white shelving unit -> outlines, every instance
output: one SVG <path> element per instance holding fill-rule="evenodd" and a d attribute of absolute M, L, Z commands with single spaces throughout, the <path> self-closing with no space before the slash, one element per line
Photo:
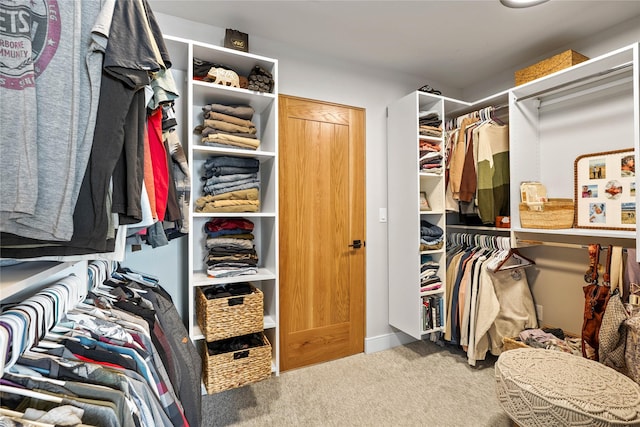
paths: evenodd
<path fill-rule="evenodd" d="M 278 288 L 278 179 L 277 147 L 278 127 L 277 119 L 278 107 L 278 60 L 181 38 L 165 35 L 165 42 L 169 50 L 178 75 L 184 74 L 184 92 L 181 96 L 180 110 L 175 113 L 184 123 L 184 137 L 191 173 L 191 205 L 188 265 L 190 269 L 187 293 L 188 303 L 188 326 L 190 337 L 194 342 L 203 341 L 204 336 L 196 321 L 195 287 L 238 282 L 249 282 L 262 291 L 264 299 L 264 331 L 272 346 L 272 372 L 279 375 Z M 220 155 L 255 158 L 260 161 L 260 212 L 222 213 L 218 214 L 194 212 L 196 199 L 203 195 L 201 177 L 204 171 L 203 166 L 207 158 Z M 224 278 L 212 278 L 207 276 L 205 259 L 207 252 L 205 246 L 206 236 L 204 224 L 213 217 L 242 217 L 254 222 L 254 242 L 259 259 L 258 274 Z M 258 150 L 211 147 L 200 145 L 200 136 L 193 132 L 194 128 L 203 123 L 202 107 L 212 103 L 231 105 L 251 105 L 255 111 L 252 120 L 256 127 L 260 145 Z M 275 81 L 273 93 L 266 93 L 231 87 L 192 79 L 194 58 L 228 66 L 246 77 L 256 64 L 271 73 Z"/>
<path fill-rule="evenodd" d="M 438 274 L 444 284 L 445 278 L 445 248 L 420 252 L 420 228 L 421 220 L 425 220 L 440 227 L 444 230 L 446 226 L 446 218 L 444 206 L 445 187 L 444 174 L 420 172 L 419 139 L 426 139 L 439 144 L 444 149 L 443 138 L 428 137 L 419 135 L 419 111 L 436 110 L 442 120 L 444 116 L 444 98 L 415 91 L 388 107 L 388 206 L 389 272 L 389 323 L 394 327 L 418 339 L 427 334 L 445 329 L 444 325 L 431 329 L 424 329 L 422 297 L 436 295 L 442 298 L 444 308 L 446 305 L 444 285 L 438 290 L 421 293 L 420 286 L 421 256 L 429 254 L 439 265 Z M 426 192 L 431 211 L 420 211 L 420 192 Z"/>
<path fill-rule="evenodd" d="M 0 269 L 0 299 L 3 303 L 18 302 L 36 293 L 41 289 L 68 275 L 74 275 L 79 277 L 87 284 L 87 261 L 74 261 L 68 262 L 46 261 L 27 261 L 18 264 L 5 266 Z"/>
<path fill-rule="evenodd" d="M 574 161 L 579 155 L 630 148 L 635 149 L 636 165 L 640 160 L 640 44 L 633 44 L 545 77 L 474 102 L 468 102 L 417 92 L 406 95 L 388 108 L 388 205 L 389 265 L 389 324 L 418 339 L 431 332 L 422 329 L 419 284 L 420 258 L 415 249 L 419 240 L 419 223 L 421 218 L 431 219 L 447 231 L 466 231 L 499 235 L 509 233 L 513 247 L 549 242 L 553 244 L 583 244 L 588 241 L 608 239 L 618 244 L 634 240 L 640 259 L 640 227 L 635 231 L 575 228 L 565 229 L 526 229 L 521 227 L 519 213 L 520 194 L 519 186 L 522 181 L 540 181 L 546 185 L 549 198 L 574 198 Z M 491 227 L 477 227 L 453 224 L 448 228 L 446 216 L 439 204 L 444 196 L 444 181 L 418 172 L 418 111 L 425 109 L 438 109 L 445 120 L 491 105 L 508 103 L 510 138 L 510 230 Z M 434 210 L 426 214 L 420 212 L 417 200 L 419 191 L 427 191 Z M 444 249 L 435 255 L 441 264 L 441 278 L 446 281 Z M 636 218 L 640 204 L 640 193 L 636 192 Z M 636 173 L 636 187 L 640 180 Z"/>
<path fill-rule="evenodd" d="M 636 162 L 638 158 L 640 127 L 640 81 L 638 69 L 638 43 L 598 57 L 564 70 L 512 89 L 509 94 L 510 118 L 511 202 L 512 242 L 516 244 L 521 241 L 535 239 L 544 240 L 546 235 L 571 241 L 586 237 L 597 239 L 609 238 L 620 239 L 636 239 L 636 246 L 640 242 L 634 231 L 607 230 L 574 228 L 555 230 L 525 229 L 521 227 L 518 204 L 520 200 L 519 183 L 523 181 L 540 181 L 546 185 L 548 197 L 574 199 L 574 161 L 579 155 L 630 148 L 635 149 Z M 638 211 L 638 195 L 636 195 L 636 215 Z"/>

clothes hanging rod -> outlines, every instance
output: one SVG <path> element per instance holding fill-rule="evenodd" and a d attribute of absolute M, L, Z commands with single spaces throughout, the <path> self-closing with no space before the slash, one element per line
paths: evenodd
<path fill-rule="evenodd" d="M 551 242 L 534 240 L 524 239 L 518 239 L 517 242 L 519 244 L 537 245 L 544 246 L 548 246 L 565 248 L 576 249 L 588 249 L 590 245 L 586 244 L 577 244 L 558 242 Z M 600 250 L 607 250 L 607 246 L 602 246 Z"/>
<path fill-rule="evenodd" d="M 493 112 L 507 108 L 509 108 L 509 104 L 500 104 L 498 105 L 494 105 L 496 106 L 491 105 L 481 108 L 476 108 L 478 109 L 471 110 L 463 114 L 460 114 L 453 118 L 447 119 L 446 122 L 448 122 L 452 123 L 457 121 L 460 119 L 467 117 L 473 113 L 478 112 L 487 108 L 491 108 Z"/>
<path fill-rule="evenodd" d="M 515 99 L 517 102 L 522 101 L 529 99 L 538 97 L 542 95 L 562 89 L 569 86 L 577 86 L 578 84 L 588 80 L 594 79 L 631 67 L 633 64 L 633 62 L 629 62 L 613 67 L 607 70 L 588 75 L 581 78 L 566 82 L 538 92 Z"/>

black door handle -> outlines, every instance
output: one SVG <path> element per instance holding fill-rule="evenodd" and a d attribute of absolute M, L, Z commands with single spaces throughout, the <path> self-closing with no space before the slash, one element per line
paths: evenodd
<path fill-rule="evenodd" d="M 347 246 L 352 247 L 355 249 L 359 249 L 361 248 L 363 244 L 361 240 L 357 239 L 359 240 L 353 240 L 353 244 Z"/>

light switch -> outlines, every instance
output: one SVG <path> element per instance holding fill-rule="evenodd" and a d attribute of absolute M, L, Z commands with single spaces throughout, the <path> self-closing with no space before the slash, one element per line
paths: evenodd
<path fill-rule="evenodd" d="M 382 223 L 386 223 L 387 221 L 387 208 L 380 208 L 379 211 L 379 221 Z"/>

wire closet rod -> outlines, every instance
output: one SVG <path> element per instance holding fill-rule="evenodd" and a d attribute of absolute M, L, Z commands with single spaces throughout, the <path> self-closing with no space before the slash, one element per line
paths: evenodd
<path fill-rule="evenodd" d="M 594 79 L 631 67 L 633 64 L 633 62 L 628 62 L 617 66 L 613 67 L 607 70 L 588 75 L 578 79 L 563 83 L 547 89 L 528 95 L 521 97 L 516 99 L 517 102 L 537 97 L 544 94 L 559 90 L 565 87 L 569 86 L 576 85 L 583 82 L 587 80 Z"/>

